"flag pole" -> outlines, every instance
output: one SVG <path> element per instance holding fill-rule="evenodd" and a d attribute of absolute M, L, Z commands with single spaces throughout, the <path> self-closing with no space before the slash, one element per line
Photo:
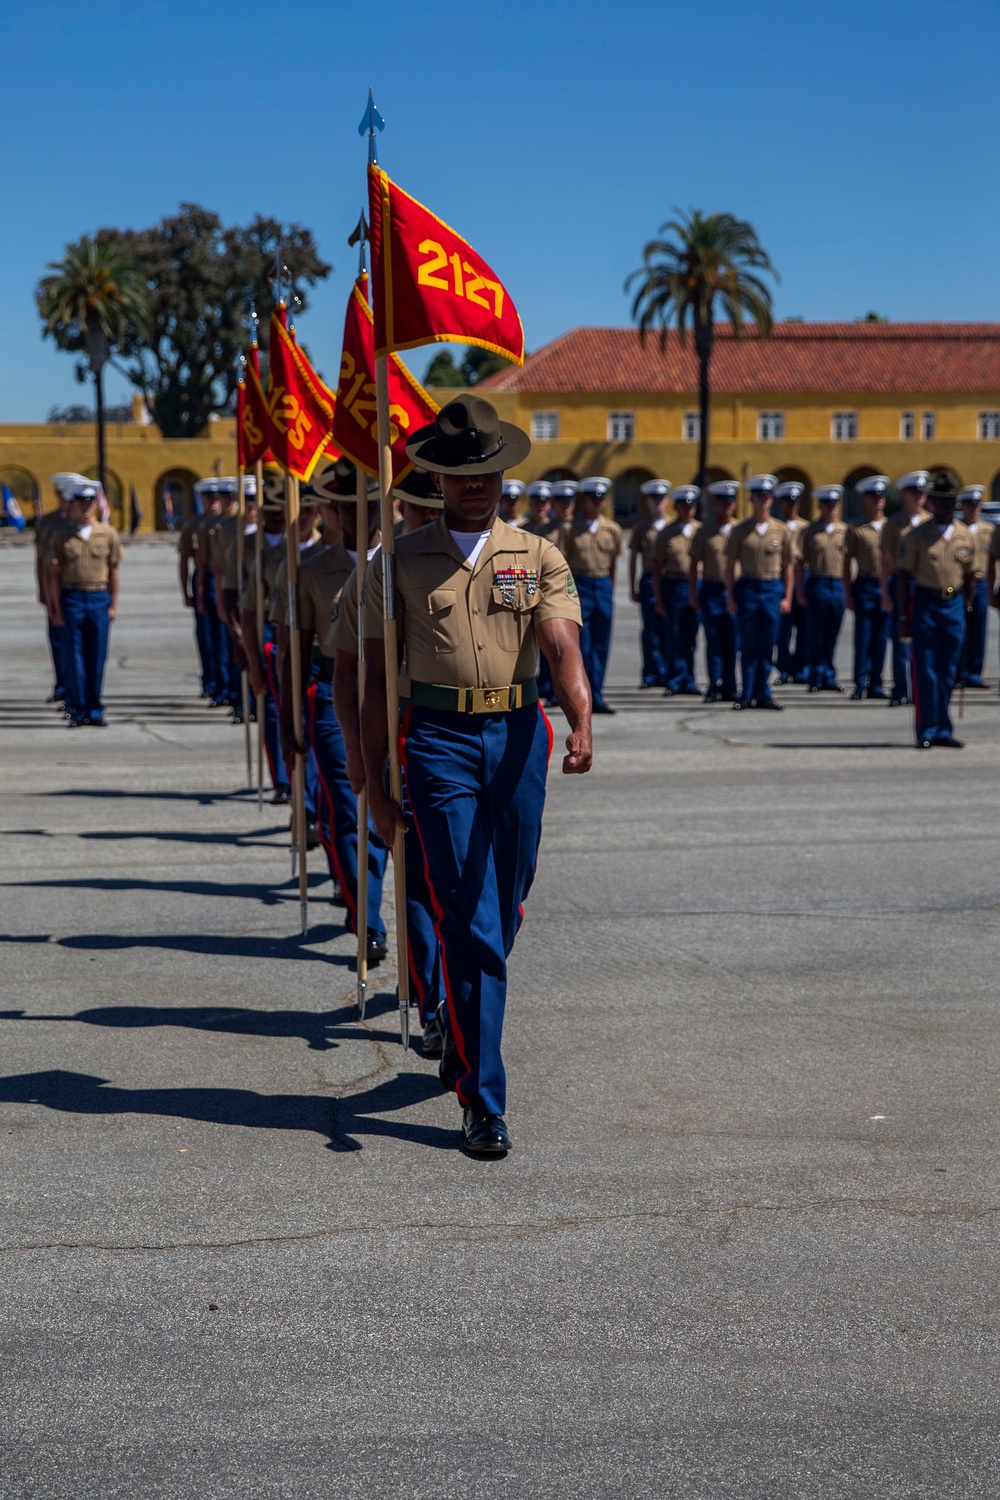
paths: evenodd
<path fill-rule="evenodd" d="M 292 702 L 292 713 L 296 742 L 302 734 L 302 688 L 297 591 L 299 554 L 299 480 L 286 468 L 285 473 L 286 512 L 286 557 L 288 604 L 288 650 L 290 654 Z M 301 930 L 304 935 L 308 929 L 307 826 L 305 808 L 305 757 L 296 750 L 292 772 L 293 818 L 293 845 L 298 849 L 298 869 Z"/>
<path fill-rule="evenodd" d="M 244 527 L 245 523 L 244 466 L 238 460 L 237 471 L 238 493 L 237 541 L 237 598 L 242 597 L 245 577 L 245 538 Z M 241 667 L 241 706 L 243 718 L 247 784 L 249 790 L 253 789 L 252 753 L 249 703 L 248 669 L 244 663 Z"/>
<path fill-rule="evenodd" d="M 259 458 L 255 465 L 255 482 L 257 490 L 257 506 L 258 526 L 255 545 L 255 611 L 256 615 L 258 648 L 264 662 L 264 607 L 263 576 L 265 549 L 263 538 L 264 516 L 264 494 L 263 461 Z M 256 696 L 257 738 L 257 763 L 258 813 L 262 815 L 264 788 L 264 730 L 266 695 L 266 686 L 264 692 Z"/>
<path fill-rule="evenodd" d="M 395 613 L 394 566 L 394 519 L 392 495 L 393 464 L 387 354 L 376 356 L 376 408 L 379 458 L 381 550 L 390 792 L 396 803 L 402 805 L 402 788 L 398 741 L 399 715 L 398 682 L 398 648 Z M 409 1044 L 409 980 L 407 950 L 404 851 L 404 832 L 397 828 L 392 844 L 397 945 L 397 992 L 402 1044 L 406 1050 Z M 373 94 L 369 88 L 366 112 L 359 127 L 359 134 L 368 138 L 370 164 L 377 164 L 375 136 L 384 129 L 384 121 L 374 103 Z M 373 299 L 383 295 L 383 289 L 372 284 Z"/>
<path fill-rule="evenodd" d="M 359 1019 L 365 1019 L 367 980 L 368 874 L 368 800 L 366 787 L 362 787 L 357 799 L 358 873 L 357 896 L 357 1000 Z M 366 471 L 358 464 L 356 470 L 357 528 L 356 538 L 358 595 L 357 600 L 358 652 L 358 711 L 360 720 L 364 696 L 364 649 L 362 592 L 367 562 L 368 514 L 367 488 L 368 478 Z"/>

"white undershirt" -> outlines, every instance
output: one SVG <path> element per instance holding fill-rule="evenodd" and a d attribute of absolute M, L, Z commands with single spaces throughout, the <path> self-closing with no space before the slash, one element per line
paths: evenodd
<path fill-rule="evenodd" d="M 830 535 L 834 533 L 835 529 L 835 523 L 831 522 L 826 525 L 824 529 L 826 534 Z"/>
<path fill-rule="evenodd" d="M 661 517 L 654 520 L 653 527 L 658 533 L 663 530 L 667 523 L 666 518 Z"/>
<path fill-rule="evenodd" d="M 591 534 L 596 534 L 600 523 L 599 518 L 588 522 L 586 528 Z"/>
<path fill-rule="evenodd" d="M 755 525 L 754 529 L 760 536 L 764 536 L 768 530 L 769 522 L 765 522 Z"/>
<path fill-rule="evenodd" d="M 726 537 L 728 537 L 732 527 L 733 522 L 727 522 L 719 528 L 720 534 Z"/>
<path fill-rule="evenodd" d="M 693 522 L 688 522 L 683 525 L 682 530 L 682 535 L 686 538 L 690 538 L 693 532 Z"/>
<path fill-rule="evenodd" d="M 978 523 L 974 522 L 969 524 L 968 529 L 972 534 L 976 534 L 978 530 Z"/>
<path fill-rule="evenodd" d="M 490 536 L 492 528 L 481 533 L 463 532 L 454 531 L 449 528 L 450 535 L 469 563 L 473 567 Z"/>
<path fill-rule="evenodd" d="M 366 550 L 366 557 L 369 562 L 379 548 L 377 543 L 376 546 Z M 358 555 L 357 552 L 345 547 L 345 549 L 352 562 L 356 564 Z"/>
<path fill-rule="evenodd" d="M 884 519 L 874 519 L 871 524 L 877 532 L 880 532 L 884 524 Z"/>
<path fill-rule="evenodd" d="M 83 540 L 88 540 L 93 530 L 93 524 L 87 524 L 78 528 L 78 533 Z"/>
<path fill-rule="evenodd" d="M 252 523 L 244 526 L 244 535 L 247 536 L 255 534 L 258 528 L 256 523 Z"/>
<path fill-rule="evenodd" d="M 954 533 L 954 524 L 949 524 L 943 527 L 939 525 L 939 529 L 944 540 L 948 541 L 951 539 Z"/>

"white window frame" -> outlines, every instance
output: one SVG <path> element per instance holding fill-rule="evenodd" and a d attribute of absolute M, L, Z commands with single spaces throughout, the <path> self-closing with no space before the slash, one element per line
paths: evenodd
<path fill-rule="evenodd" d="M 991 441 L 1000 440 L 1000 411 L 984 411 L 979 413 L 978 424 L 978 435 L 980 441 Z"/>
<path fill-rule="evenodd" d="M 785 437 L 785 412 L 776 410 L 758 411 L 757 421 L 758 441 L 763 442 L 783 441 Z"/>
<path fill-rule="evenodd" d="M 924 411 L 921 415 L 921 426 L 920 428 L 922 441 L 932 441 L 936 439 L 936 413 L 933 411 Z"/>
<path fill-rule="evenodd" d="M 900 441 L 911 441 L 915 440 L 916 432 L 916 413 L 912 410 L 901 412 L 900 421 Z"/>
<path fill-rule="evenodd" d="M 686 442 L 699 442 L 701 431 L 701 416 L 699 411 L 684 413 L 682 421 L 682 440 Z"/>
<path fill-rule="evenodd" d="M 615 410 L 608 413 L 607 433 L 609 442 L 624 443 L 633 442 L 635 438 L 636 419 L 634 411 L 624 410 Z"/>
<path fill-rule="evenodd" d="M 858 436 L 858 411 L 838 411 L 833 413 L 831 424 L 831 437 L 833 441 L 856 441 Z"/>
<path fill-rule="evenodd" d="M 558 441 L 560 433 L 560 412 L 552 410 L 538 410 L 531 413 L 531 431 L 532 441 L 542 442 L 547 441 Z"/>

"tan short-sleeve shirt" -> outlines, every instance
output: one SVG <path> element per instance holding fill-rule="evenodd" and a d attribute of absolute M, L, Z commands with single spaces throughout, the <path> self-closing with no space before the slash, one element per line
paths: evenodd
<path fill-rule="evenodd" d="M 96 522 L 91 527 L 89 536 L 85 537 L 75 529 L 67 529 L 56 534 L 53 550 L 53 559 L 59 566 L 61 587 L 65 589 L 77 589 L 89 592 L 105 589 L 109 586 L 110 572 L 121 565 L 122 547 L 117 531 L 109 525 Z"/>
<path fill-rule="evenodd" d="M 286 546 L 281 544 L 281 557 L 276 567 L 267 606 L 267 617 L 273 625 L 286 625 L 288 621 L 288 579 Z M 318 537 L 314 535 L 306 544 L 300 546 L 299 559 L 300 569 L 310 559 L 323 549 Z"/>
<path fill-rule="evenodd" d="M 621 550 L 622 538 L 621 528 L 614 522 L 603 516 L 598 518 L 596 528 L 591 530 L 591 524 L 581 515 L 575 515 L 571 523 L 562 529 L 561 547 L 565 552 L 571 571 L 577 577 L 604 577 L 610 575 L 614 562 Z"/>
<path fill-rule="evenodd" d="M 249 613 L 256 610 L 256 585 L 258 566 L 262 573 L 264 608 L 265 619 L 269 618 L 269 607 L 277 575 L 285 557 L 285 539 L 283 533 L 273 545 L 267 540 L 261 541 L 259 552 L 256 548 L 252 565 L 248 569 L 244 590 L 240 600 L 240 609 Z"/>
<path fill-rule="evenodd" d="M 538 664 L 537 623 L 560 618 L 582 623 L 577 591 L 566 560 L 552 544 L 522 528 L 514 530 L 498 519 L 474 565 L 470 565 L 452 538 L 443 518 L 398 539 L 396 544 L 395 579 L 397 630 L 410 676 L 416 681 L 457 687 L 503 687 L 535 677 Z M 376 553 L 365 581 L 364 635 L 367 640 L 383 638 L 381 557 Z"/>
<path fill-rule="evenodd" d="M 897 567 L 911 574 L 917 586 L 941 591 L 961 589 L 966 577 L 975 575 L 975 539 L 964 523 L 956 522 L 951 525 L 951 535 L 946 537 L 940 526 L 933 520 L 928 520 L 922 524 L 908 529 L 901 545 Z"/>
<path fill-rule="evenodd" d="M 726 559 L 738 563 L 741 575 L 748 579 L 769 581 L 780 580 L 785 566 L 794 560 L 792 536 L 785 524 L 770 516 L 762 533 L 757 531 L 752 517 L 733 526 L 726 544 Z"/>
<path fill-rule="evenodd" d="M 222 583 L 224 590 L 235 590 L 239 587 L 238 569 L 237 536 L 233 535 L 227 544 L 222 563 Z M 257 528 L 244 532 L 244 581 L 249 576 L 256 550 Z"/>
<path fill-rule="evenodd" d="M 801 559 L 811 576 L 826 578 L 842 578 L 848 529 L 844 522 L 838 520 L 831 523 L 829 530 L 819 518 L 806 528 L 801 545 Z"/>
<path fill-rule="evenodd" d="M 997 529 L 992 523 L 979 520 L 973 526 L 968 528 L 974 538 L 976 578 L 981 578 L 986 575 L 990 556 L 995 554 L 992 549 Z"/>
<path fill-rule="evenodd" d="M 900 509 L 886 519 L 881 536 L 881 545 L 883 553 L 888 556 L 890 564 L 890 572 L 895 572 L 903 539 L 913 529 L 929 519 L 929 512 L 922 509 L 914 520 L 904 509 Z"/>
<path fill-rule="evenodd" d="M 859 523 L 848 527 L 845 543 L 845 557 L 857 564 L 857 576 L 861 578 L 880 578 L 881 535 L 886 522 L 880 520 Z"/>
<path fill-rule="evenodd" d="M 803 517 L 797 516 L 795 518 L 788 520 L 783 523 L 788 530 L 792 541 L 793 555 L 793 561 L 799 561 L 801 554 L 803 540 L 808 524 Z"/>
<path fill-rule="evenodd" d="M 630 551 L 641 555 L 643 567 L 643 574 L 651 573 L 655 549 L 658 538 L 669 523 L 665 518 L 647 518 L 637 522 L 633 528 L 630 539 Z"/>
<path fill-rule="evenodd" d="M 679 578 L 687 578 L 692 542 L 702 528 L 700 523 L 694 520 L 683 524 L 677 519 L 666 525 L 658 534 L 654 548 L 654 558 L 664 576 Z"/>
<path fill-rule="evenodd" d="M 298 582 L 299 614 L 299 626 L 311 639 L 314 635 L 326 655 L 324 643 L 336 614 L 343 591 L 356 567 L 342 541 L 338 540 L 335 544 L 312 553 L 302 561 Z"/>
<path fill-rule="evenodd" d="M 203 519 L 201 515 L 194 515 L 185 520 L 180 530 L 178 542 L 178 551 L 182 561 L 190 562 L 194 559 L 195 545 L 195 532 L 198 525 Z"/>
<path fill-rule="evenodd" d="M 710 525 L 700 527 L 692 539 L 690 549 L 690 561 L 701 567 L 704 582 L 725 583 L 725 569 L 726 549 L 729 536 L 733 529 L 733 522 L 727 522 L 721 527 Z"/>

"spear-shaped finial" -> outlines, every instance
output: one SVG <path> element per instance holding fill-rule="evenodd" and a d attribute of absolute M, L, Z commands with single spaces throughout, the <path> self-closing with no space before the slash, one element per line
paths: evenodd
<path fill-rule="evenodd" d="M 363 138 L 366 134 L 369 139 L 369 164 L 377 164 L 375 136 L 383 131 L 385 127 L 385 122 L 374 103 L 372 89 L 369 87 L 367 107 L 363 118 L 358 128 L 358 132 Z"/>
<path fill-rule="evenodd" d="M 366 271 L 366 246 L 368 239 L 369 228 L 363 208 L 358 223 L 349 238 L 348 242 L 349 246 L 359 245 L 359 276 Z"/>

